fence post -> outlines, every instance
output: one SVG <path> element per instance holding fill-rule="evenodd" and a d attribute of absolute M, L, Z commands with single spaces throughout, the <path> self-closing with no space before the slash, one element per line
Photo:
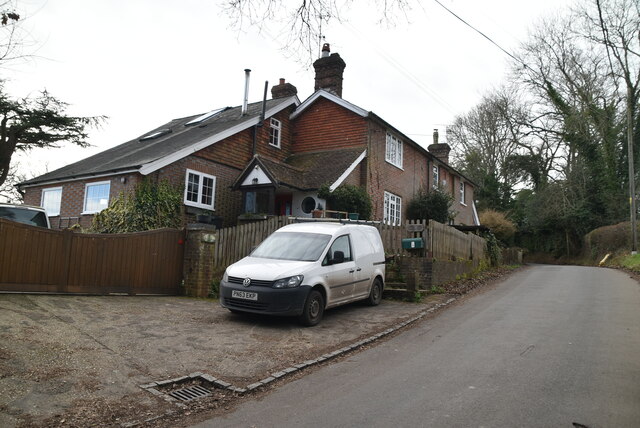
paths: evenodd
<path fill-rule="evenodd" d="M 57 292 L 65 292 L 68 290 L 69 282 L 69 274 L 71 266 L 71 257 L 72 247 L 74 236 L 74 232 L 66 228 L 63 232 L 63 246 L 62 250 L 63 262 L 62 267 L 63 265 L 62 277 L 57 285 Z"/>

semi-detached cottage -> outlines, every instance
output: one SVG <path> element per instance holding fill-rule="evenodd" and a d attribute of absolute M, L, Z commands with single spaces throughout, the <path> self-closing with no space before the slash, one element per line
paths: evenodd
<path fill-rule="evenodd" d="M 345 183 L 365 187 L 373 199 L 373 218 L 392 224 L 404 223 L 406 205 L 419 190 L 440 186 L 454 195 L 455 224 L 479 225 L 474 205 L 474 184 L 448 164 L 449 145 L 438 143 L 436 131 L 433 143 L 427 150 L 375 114 L 342 99 L 342 85 L 345 63 L 336 52 L 331 54 L 327 43 L 320 58 L 315 63 L 315 92 L 301 104 L 295 87 L 283 79 L 271 89 L 272 99 L 265 102 L 245 103 L 241 106 L 219 108 L 210 112 L 173 120 L 130 141 L 80 161 L 22 183 L 26 203 L 45 206 L 54 227 L 68 227 L 74 224 L 88 226 L 94 214 L 105 208 L 120 192 L 129 190 L 146 176 L 154 180 L 166 180 L 184 188 L 185 223 L 193 221 L 196 214 L 211 213 L 221 218 L 224 227 L 235 225 L 241 215 L 254 214 L 310 216 L 315 209 L 331 209 L 316 195 L 321 185 L 328 184 L 332 190 Z"/>

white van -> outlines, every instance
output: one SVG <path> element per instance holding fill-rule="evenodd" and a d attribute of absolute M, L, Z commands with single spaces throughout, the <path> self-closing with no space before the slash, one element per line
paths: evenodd
<path fill-rule="evenodd" d="M 351 223 L 308 222 L 287 225 L 279 229 L 262 242 L 251 254 L 227 268 L 220 285 L 220 301 L 222 306 L 234 312 L 249 312 L 276 315 L 298 316 L 302 323 L 309 326 L 316 325 L 322 318 L 325 309 L 364 299 L 371 305 L 378 305 L 382 297 L 385 273 L 385 258 L 383 246 L 378 230 L 373 226 Z"/>
<path fill-rule="evenodd" d="M 0 218 L 4 218 L 25 224 L 47 228 L 50 228 L 50 224 L 49 219 L 44 208 L 40 207 L 27 205 L 6 203 L 0 203 Z"/>

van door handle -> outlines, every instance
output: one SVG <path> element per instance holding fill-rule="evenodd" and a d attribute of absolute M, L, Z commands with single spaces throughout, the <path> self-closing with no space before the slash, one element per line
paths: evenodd
<path fill-rule="evenodd" d="M 357 268 L 357 270 L 359 273 L 362 269 L 363 268 Z"/>
<path fill-rule="evenodd" d="M 353 273 L 356 271 L 353 269 L 349 271 L 349 273 Z"/>

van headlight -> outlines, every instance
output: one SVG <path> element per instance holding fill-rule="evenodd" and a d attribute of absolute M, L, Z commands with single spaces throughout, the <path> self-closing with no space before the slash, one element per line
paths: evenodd
<path fill-rule="evenodd" d="M 228 283 L 228 275 L 226 269 L 225 271 L 222 278 L 222 282 L 227 283 Z"/>
<path fill-rule="evenodd" d="M 281 279 L 275 281 L 272 287 L 281 289 L 284 288 L 293 288 L 297 287 L 302 283 L 303 279 L 303 275 L 298 275 L 294 276 Z"/>

